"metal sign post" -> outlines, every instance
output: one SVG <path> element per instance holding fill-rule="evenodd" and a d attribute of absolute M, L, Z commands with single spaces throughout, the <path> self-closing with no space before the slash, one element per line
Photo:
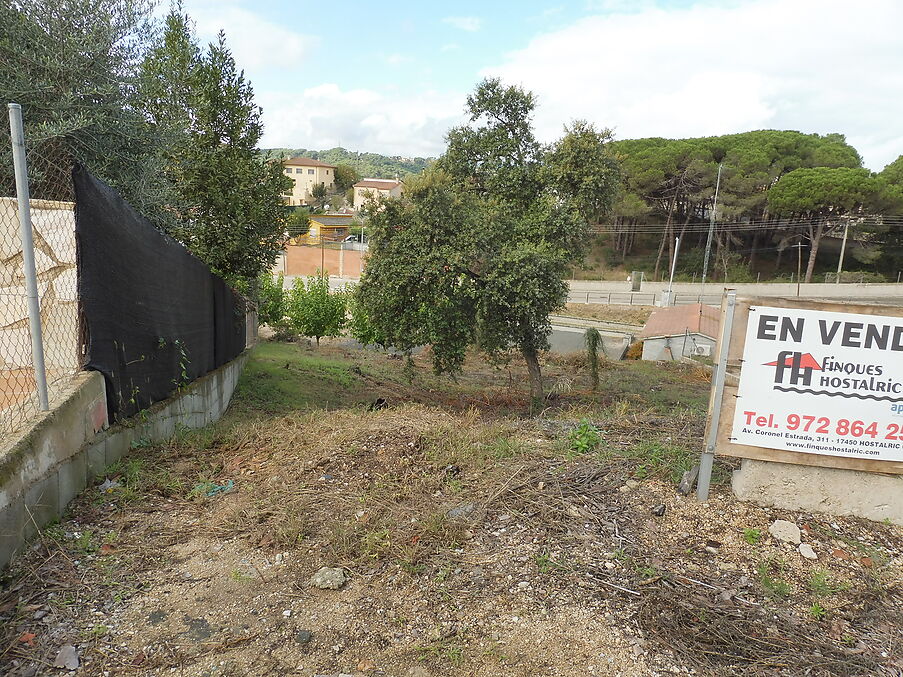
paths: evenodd
<path fill-rule="evenodd" d="M 29 186 L 27 172 L 23 122 L 20 104 L 10 102 L 8 106 L 13 154 L 13 158 L 23 259 L 23 263 L 32 348 L 33 363 L 40 409 L 45 411 L 49 410 L 49 405 L 42 337 L 39 297 L 37 287 L 31 217 Z"/>
<path fill-rule="evenodd" d="M 716 367 L 713 384 L 715 390 L 712 405 L 712 413 L 705 448 L 701 456 L 697 488 L 697 497 L 699 501 L 707 501 L 709 492 L 714 456 L 721 414 L 728 357 L 729 353 L 736 300 L 736 291 L 732 290 L 725 293 L 727 302 L 721 336 L 719 342 L 719 361 Z"/>

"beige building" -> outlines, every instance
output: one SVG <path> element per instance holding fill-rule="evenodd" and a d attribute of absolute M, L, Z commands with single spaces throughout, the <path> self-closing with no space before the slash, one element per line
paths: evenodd
<path fill-rule="evenodd" d="M 382 179 L 366 178 L 354 184 L 353 188 L 354 192 L 353 205 L 355 210 L 359 211 L 368 199 L 379 197 L 400 197 L 403 192 L 403 185 L 401 181 L 390 179 Z"/>
<path fill-rule="evenodd" d="M 284 173 L 292 179 L 294 184 L 292 191 L 283 196 L 289 206 L 308 205 L 312 200 L 312 189 L 318 184 L 323 183 L 329 193 L 334 190 L 335 171 L 336 166 L 328 164 L 307 157 L 293 157 L 283 162 Z"/>

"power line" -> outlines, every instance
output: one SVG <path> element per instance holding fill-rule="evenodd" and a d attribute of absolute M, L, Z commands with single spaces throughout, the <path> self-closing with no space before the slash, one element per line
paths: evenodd
<path fill-rule="evenodd" d="M 633 233 L 662 233 L 669 229 L 686 234 L 693 233 L 706 233 L 709 229 L 709 224 L 704 222 L 693 222 L 684 224 L 617 224 L 597 224 L 590 229 L 594 232 L 601 233 L 614 232 L 618 230 Z M 824 219 L 812 219 L 785 221 L 759 221 L 728 223 L 717 224 L 716 228 L 721 232 L 736 232 L 762 230 L 791 230 L 820 225 Z M 887 227 L 893 230 L 903 228 L 903 217 L 886 217 L 879 220 L 873 219 L 850 225 L 868 228 Z"/>

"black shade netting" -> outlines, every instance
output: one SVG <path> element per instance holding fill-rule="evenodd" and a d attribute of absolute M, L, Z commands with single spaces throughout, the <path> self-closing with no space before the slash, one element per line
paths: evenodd
<path fill-rule="evenodd" d="M 161 232 L 127 204 L 117 192 L 77 165 L 72 172 L 76 199 L 76 232 L 79 294 L 85 343 L 86 368 L 101 372 L 105 376 L 110 420 L 127 417 L 171 395 L 175 390 L 237 357 L 245 348 L 246 301 L 182 245 Z"/>

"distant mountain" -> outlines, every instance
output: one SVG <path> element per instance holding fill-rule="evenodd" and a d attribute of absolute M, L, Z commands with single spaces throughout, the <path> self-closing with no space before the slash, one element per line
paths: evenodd
<path fill-rule="evenodd" d="M 361 153 L 351 151 L 338 147 L 327 150 L 294 149 L 284 148 L 266 149 L 262 151 L 270 157 L 277 157 L 281 155 L 286 157 L 297 156 L 303 156 L 336 165 L 343 164 L 353 167 L 362 177 L 371 178 L 403 178 L 408 175 L 421 173 L 435 158 L 431 158 L 396 156 L 389 156 L 373 153 Z"/>

